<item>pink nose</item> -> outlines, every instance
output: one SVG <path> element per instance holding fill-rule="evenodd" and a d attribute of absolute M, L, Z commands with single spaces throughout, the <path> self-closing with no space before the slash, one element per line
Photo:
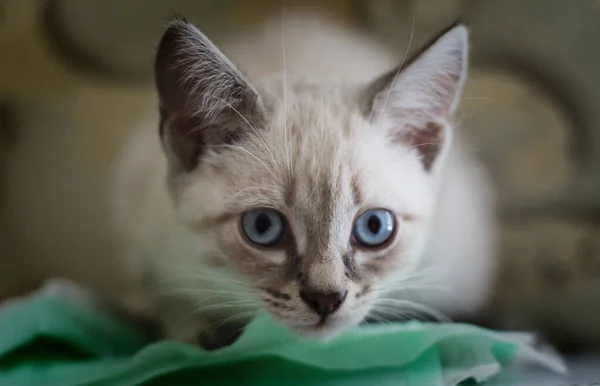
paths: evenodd
<path fill-rule="evenodd" d="M 321 317 L 323 321 L 340 308 L 345 299 L 347 294 L 347 290 L 343 290 L 331 293 L 325 293 L 308 290 L 301 290 L 300 295 L 301 299 L 314 311 Z"/>

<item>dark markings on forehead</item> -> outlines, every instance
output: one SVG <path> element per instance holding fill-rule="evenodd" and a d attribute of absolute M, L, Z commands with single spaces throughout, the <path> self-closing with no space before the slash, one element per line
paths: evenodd
<path fill-rule="evenodd" d="M 314 172 L 306 172 L 301 176 L 295 176 L 287 182 L 285 194 L 286 204 L 299 218 L 305 231 L 306 239 L 306 247 L 301 258 L 296 255 L 297 251 L 291 251 L 288 255 L 288 261 L 295 262 L 288 265 L 288 272 L 295 273 L 295 277 L 299 276 L 318 260 L 332 258 L 341 259 L 342 256 L 329 256 L 330 253 L 336 253 L 331 248 L 331 228 L 336 226 L 334 212 L 344 190 L 351 190 L 353 196 L 352 201 L 355 206 L 361 201 L 358 179 L 343 174 L 344 165 L 337 165 L 340 169 L 336 170 L 334 165 L 324 164 Z M 350 269 L 350 277 L 356 277 L 357 269 Z"/>
<path fill-rule="evenodd" d="M 354 174 L 353 173 L 352 180 L 352 186 L 353 202 L 355 206 L 360 206 L 362 199 L 361 191 L 360 182 L 358 175 Z"/>
<path fill-rule="evenodd" d="M 292 208 L 294 205 L 296 198 L 297 185 L 296 182 L 296 178 L 293 174 L 285 180 L 284 185 L 284 200 L 287 207 Z"/>
<path fill-rule="evenodd" d="M 323 254 L 330 242 L 330 230 L 334 217 L 334 183 L 333 185 L 331 170 L 325 167 L 320 172 L 309 175 L 307 179 L 308 184 L 309 202 L 303 205 L 305 212 L 304 217 L 307 239 L 307 254 L 316 257 Z"/>

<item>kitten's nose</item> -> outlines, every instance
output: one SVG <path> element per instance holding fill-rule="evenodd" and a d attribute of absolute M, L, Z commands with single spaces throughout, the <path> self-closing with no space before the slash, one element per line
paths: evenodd
<path fill-rule="evenodd" d="M 343 290 L 331 293 L 326 293 L 304 289 L 300 291 L 300 298 L 313 310 L 320 315 L 323 321 L 327 319 L 332 314 L 338 310 L 346 298 L 347 290 Z"/>

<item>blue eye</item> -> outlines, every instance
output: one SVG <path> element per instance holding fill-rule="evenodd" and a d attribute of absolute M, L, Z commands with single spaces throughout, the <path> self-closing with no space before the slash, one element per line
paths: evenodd
<path fill-rule="evenodd" d="M 366 211 L 358 217 L 354 225 L 353 234 L 354 238 L 359 245 L 369 248 L 375 248 L 381 246 L 390 240 L 394 232 L 396 224 L 394 215 L 390 211 L 383 209 L 373 209 Z"/>
<path fill-rule="evenodd" d="M 285 223 L 282 215 L 277 212 L 278 211 L 267 209 L 258 209 L 244 213 L 242 217 L 242 226 L 245 236 L 253 243 L 262 246 L 275 246 L 281 242 L 285 234 Z"/>

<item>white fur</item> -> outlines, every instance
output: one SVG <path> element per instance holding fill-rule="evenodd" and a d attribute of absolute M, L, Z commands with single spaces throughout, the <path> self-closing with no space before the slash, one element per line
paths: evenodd
<path fill-rule="evenodd" d="M 339 167 L 340 173 L 359 173 L 366 202 L 375 204 L 384 202 L 398 211 L 410 213 L 427 221 L 406 224 L 401 237 L 411 242 L 407 267 L 380 285 L 387 291 L 409 283 L 414 288 L 395 291 L 396 298 L 418 301 L 450 315 L 476 311 L 485 301 L 494 267 L 492 240 L 492 208 L 486 180 L 455 132 L 453 145 L 445 148 L 442 159 L 431 174 L 423 170 L 413 149 L 390 146 L 387 132 L 400 126 L 389 117 L 382 115 L 380 133 L 375 135 L 375 126 L 356 112 L 344 110 L 347 85 L 363 85 L 398 65 L 398 59 L 366 37 L 315 17 L 291 14 L 286 16 L 283 35 L 279 16 L 259 31 L 242 34 L 225 43 L 222 48 L 229 58 L 240 67 L 262 93 L 270 93 L 275 101 L 269 138 L 256 138 L 253 150 L 232 148 L 229 163 L 245 165 L 234 181 L 235 195 L 224 194 L 231 186 L 205 165 L 180 179 L 172 196 L 167 189 L 167 160 L 161 148 L 156 122 L 145 124 L 125 142 L 119 156 L 105 166 L 111 169 L 110 178 L 96 181 L 102 199 L 96 200 L 110 210 L 112 223 L 78 217 L 79 226 L 47 220 L 57 243 L 47 242 L 48 236 L 39 232 L 48 256 L 62 255 L 76 249 L 76 255 L 62 258 L 66 265 L 93 255 L 107 263 L 113 250 L 131 275 L 131 281 L 139 280 L 148 265 L 158 273 L 159 285 L 178 292 L 186 304 L 161 311 L 163 317 L 178 321 L 189 317 L 195 303 L 210 306 L 224 300 L 235 302 L 222 310 L 228 316 L 245 309 L 256 309 L 260 303 L 245 278 L 231 270 L 220 270 L 221 281 L 205 277 L 213 272 L 203 258 L 223 255 L 211 231 L 192 231 L 193 226 L 201 219 L 220 214 L 225 205 L 272 204 L 282 201 L 276 180 L 286 178 L 278 172 L 288 167 L 319 171 L 322 160 Z M 449 35 L 422 58 L 425 64 L 414 73 L 401 73 L 383 111 L 411 108 L 426 111 L 423 107 L 432 103 L 431 90 L 427 82 L 414 83 L 415 79 L 426 80 L 439 63 L 451 66 L 457 45 L 464 41 L 467 31 L 462 28 Z M 288 122 L 304 122 L 312 127 L 302 152 L 289 151 L 299 141 L 288 133 Z M 344 323 L 358 323 L 369 310 L 364 307 L 353 311 L 350 303 L 338 311 Z M 296 79 L 303 79 L 318 89 L 319 97 L 306 97 L 289 91 Z M 65 191 L 74 190 L 90 177 L 63 173 L 62 186 Z M 94 231 L 102 235 L 102 240 L 87 244 L 79 241 L 78 229 Z M 299 220 L 293 220 L 294 231 L 298 230 L 299 249 L 306 250 L 308 245 Z M 32 197 L 39 204 L 38 192 L 15 192 L 11 196 L 17 201 Z M 346 125 L 355 141 L 341 141 L 335 131 Z M 273 183 L 257 187 L 248 177 L 258 175 Z M 348 233 L 351 224 L 340 218 L 335 232 Z M 57 270 L 83 282 L 89 276 L 68 270 Z M 293 316 L 299 320 L 311 321 L 313 317 L 304 312 Z M 351 207 L 346 193 L 336 205 Z M 80 263 L 77 270 L 93 269 L 94 265 Z M 214 101 L 206 99 L 201 104 L 214 107 Z M 445 131 L 452 133 L 450 122 L 444 122 Z M 285 62 L 282 53 L 282 34 L 285 39 Z M 239 236 L 235 228 L 228 228 L 233 238 Z M 314 111 L 321 111 L 317 119 L 310 120 Z M 357 259 L 368 259 L 370 254 L 358 254 Z"/>

